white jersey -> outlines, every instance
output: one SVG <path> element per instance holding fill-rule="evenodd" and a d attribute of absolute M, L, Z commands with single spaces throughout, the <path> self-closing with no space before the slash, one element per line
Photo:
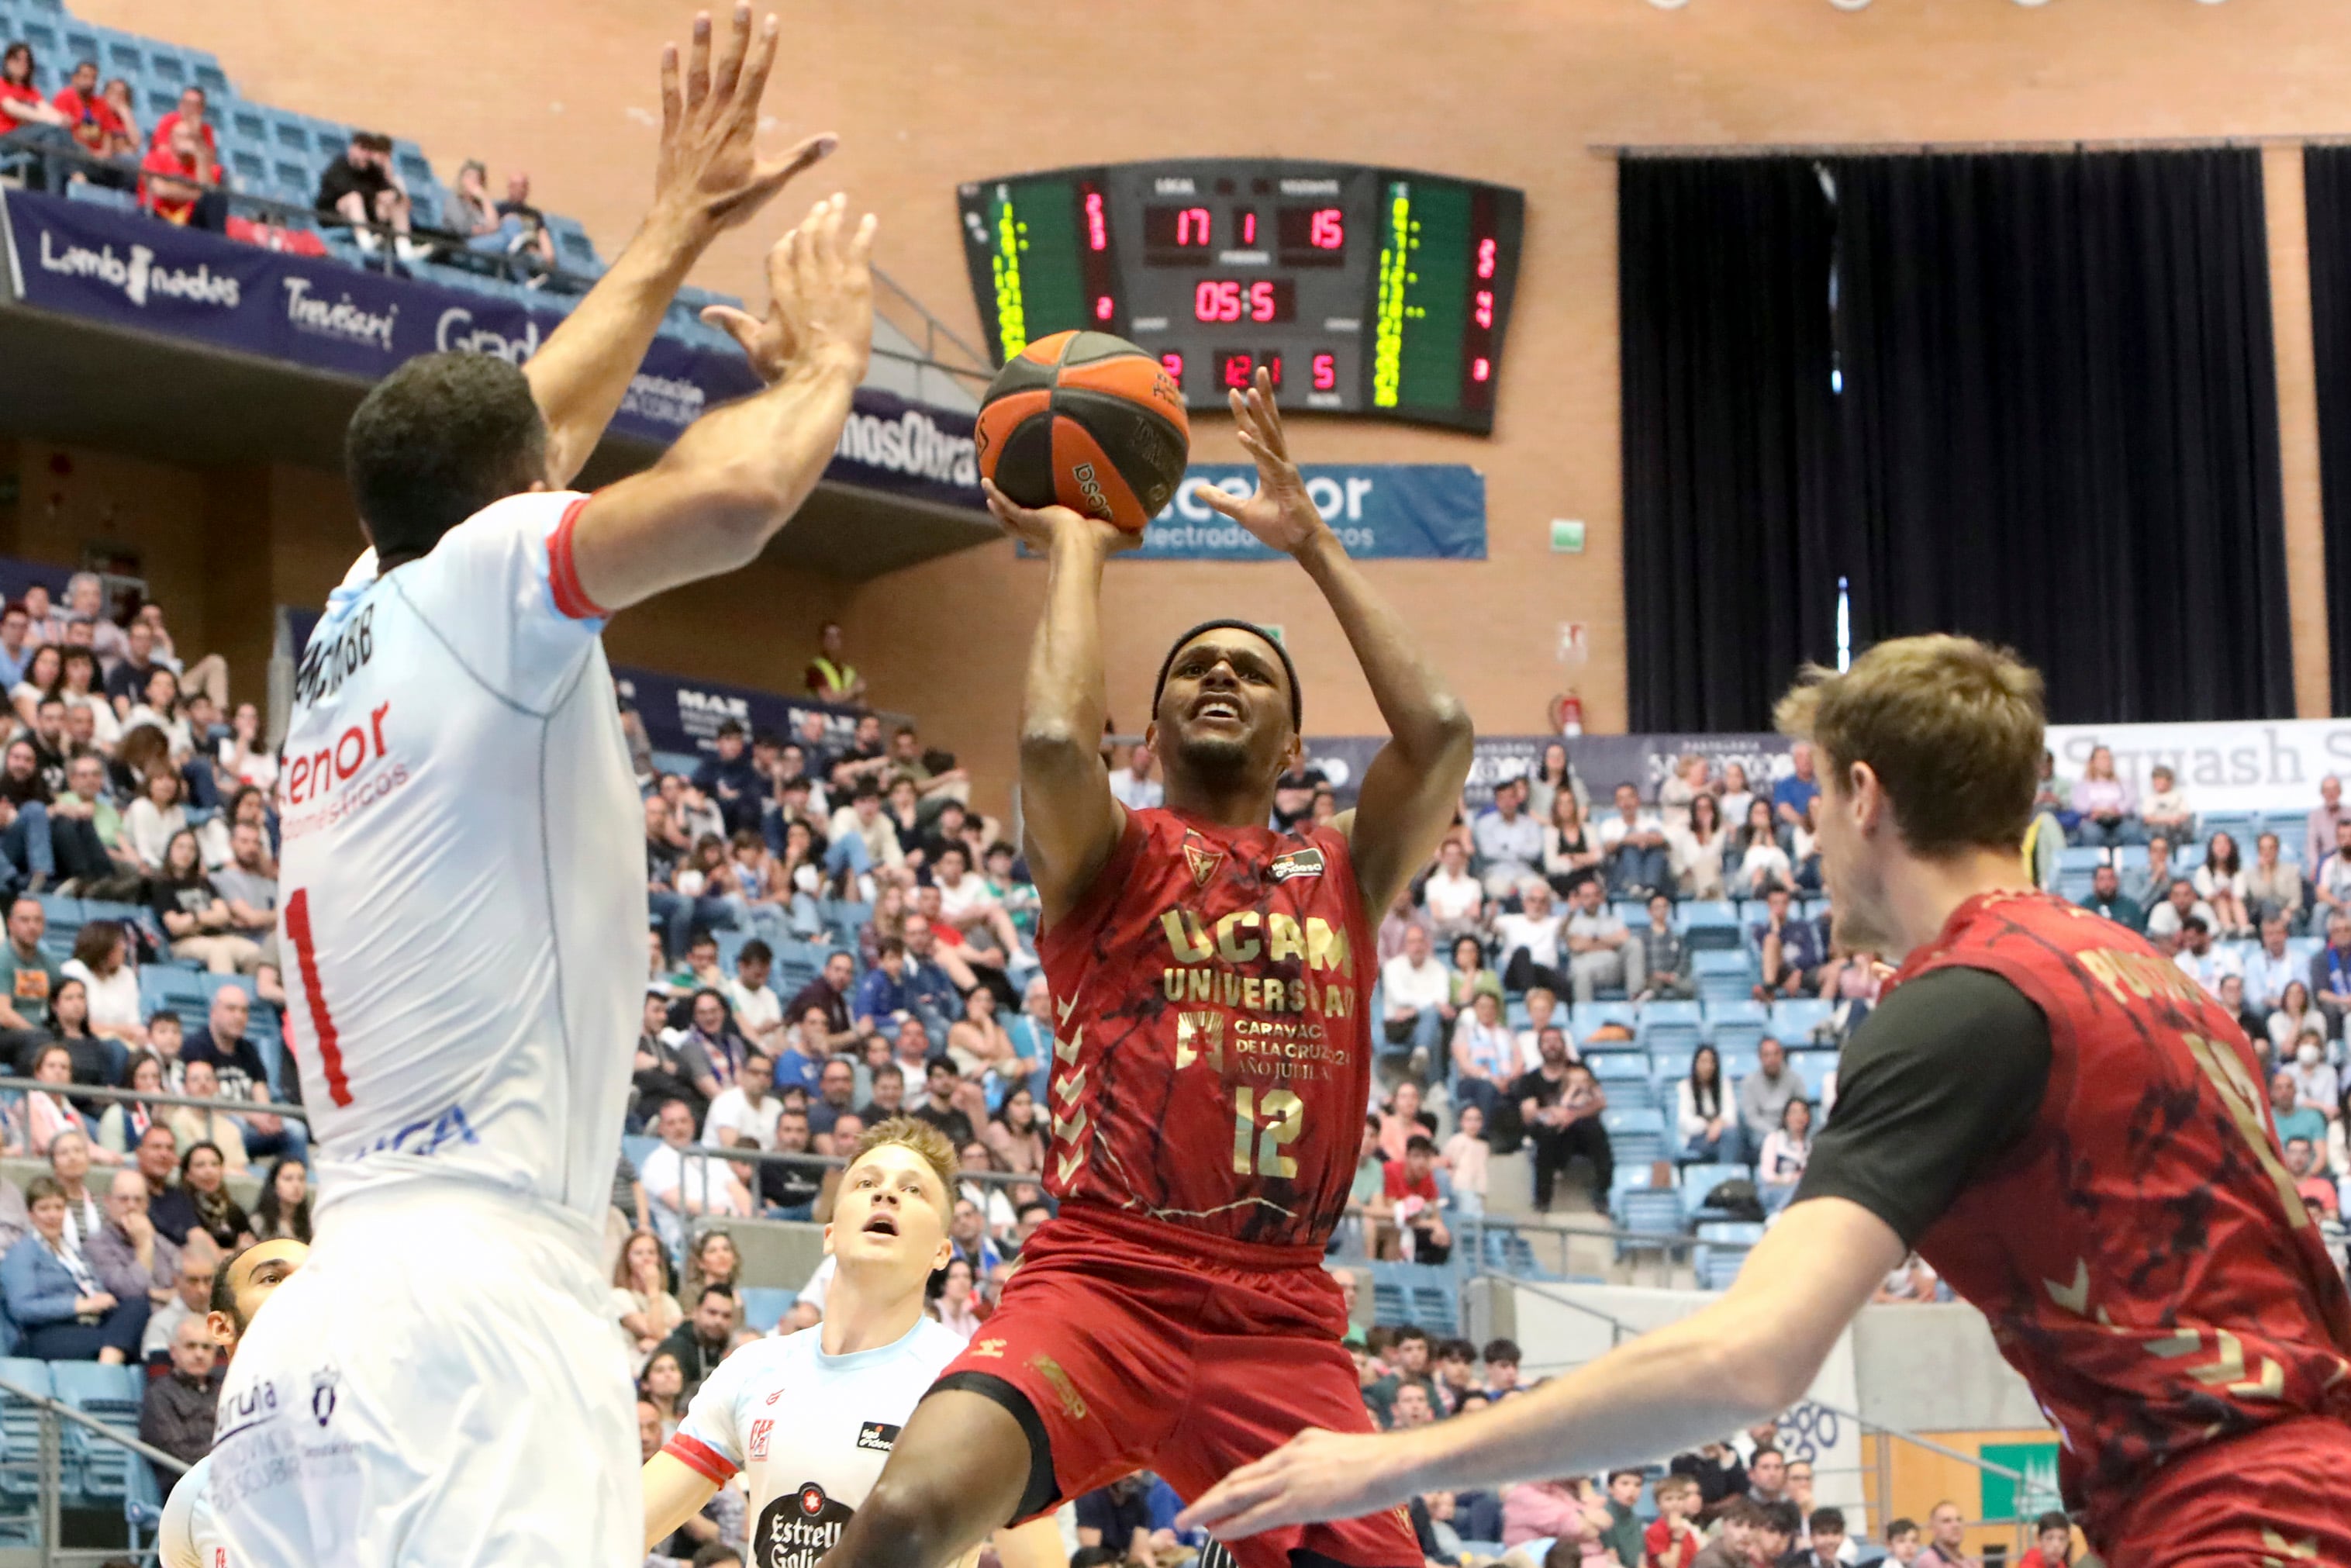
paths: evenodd
<path fill-rule="evenodd" d="M 602 613 L 584 597 L 570 560 L 570 534 L 584 496 L 531 492 L 496 502 L 447 533 L 429 554 L 380 576 L 371 550 L 336 591 L 302 658 L 277 795 L 285 839 L 278 902 L 287 949 L 288 1034 L 319 1159 L 322 1213 L 359 1189 L 455 1176 L 596 1221 L 609 1204 L 641 1005 L 647 912 L 640 800 L 600 639 Z"/>
<path fill-rule="evenodd" d="M 898 1341 L 872 1350 L 837 1356 L 822 1353 L 820 1327 L 748 1343 L 729 1355 L 705 1381 L 664 1451 L 721 1485 L 744 1471 L 748 1490 L 750 1568 L 810 1568 L 838 1543 L 847 1522 L 878 1479 L 902 1427 L 941 1372 L 966 1348 L 966 1341 L 925 1316 Z"/>
<path fill-rule="evenodd" d="M 214 1514 L 210 1491 L 211 1456 L 201 1458 L 174 1484 L 163 1508 L 155 1545 L 162 1568 L 231 1568 L 234 1560 Z"/>

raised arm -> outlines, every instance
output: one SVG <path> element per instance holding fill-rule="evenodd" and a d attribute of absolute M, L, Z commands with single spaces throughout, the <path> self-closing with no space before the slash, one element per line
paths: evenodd
<path fill-rule="evenodd" d="M 1257 463 L 1258 492 L 1242 501 L 1207 486 L 1197 489 L 1200 498 L 1305 568 L 1332 608 L 1364 674 L 1391 737 L 1366 769 L 1347 831 L 1368 919 L 1375 927 L 1412 875 L 1428 862 L 1450 822 L 1471 762 L 1474 737 L 1468 713 L 1426 658 L 1405 617 L 1372 588 L 1315 507 L 1288 451 L 1270 375 L 1261 369 L 1250 392 L 1230 394 L 1240 443 Z"/>
<path fill-rule="evenodd" d="M 872 324 L 871 249 L 875 220 L 867 214 L 851 234 L 843 235 L 844 199 L 837 195 L 817 204 L 805 222 L 770 252 L 767 267 L 773 305 L 764 322 L 730 313 L 729 327 L 768 386 L 758 394 L 714 410 L 692 424 L 653 468 L 595 493 L 574 524 L 574 559 L 586 598 L 608 613 L 681 585 L 738 569 L 751 561 L 799 507 L 830 461 L 869 356 Z"/>
<path fill-rule="evenodd" d="M 1100 621 L 1101 574 L 1110 555 L 1140 541 L 1111 524 L 1056 505 L 1034 511 L 1018 507 L 989 482 L 986 490 L 990 509 L 1009 534 L 1049 558 L 1046 606 L 1031 647 L 1023 695 L 1020 734 L 1020 802 L 1027 857 L 1040 899 L 1043 923 L 1050 926 L 1078 904 L 1124 831 L 1125 811 L 1113 795 L 1099 749 L 1107 713 Z"/>
<path fill-rule="evenodd" d="M 777 52 L 780 25 L 771 14 L 754 35 L 750 5 L 737 3 L 727 39 L 713 65 L 710 16 L 697 13 L 683 84 L 675 46 L 665 47 L 660 69 L 664 120 L 656 167 L 654 200 L 642 225 L 613 265 L 524 367 L 549 428 L 549 469 L 552 485 L 566 487 L 589 458 L 620 404 L 680 286 L 712 239 L 758 213 L 793 176 L 830 153 L 837 142 L 830 133 L 808 138 L 778 161 L 761 162 L 753 149 L 763 91 Z"/>

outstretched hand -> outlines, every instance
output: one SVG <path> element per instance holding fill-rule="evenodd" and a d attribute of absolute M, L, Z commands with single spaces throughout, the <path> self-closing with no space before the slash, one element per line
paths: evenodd
<path fill-rule="evenodd" d="M 987 507 L 1007 534 L 1037 554 L 1050 554 L 1058 536 L 1067 535 L 1094 545 L 1105 555 L 1139 547 L 1143 536 L 1129 532 L 1104 519 L 1090 517 L 1065 506 L 1052 505 L 1038 508 L 1023 507 L 1013 501 L 990 480 L 982 480 Z"/>
<path fill-rule="evenodd" d="M 735 6 L 727 37 L 713 60 L 710 14 L 698 12 L 682 78 L 677 47 L 665 45 L 661 63 L 662 131 L 654 180 L 654 212 L 683 220 L 704 240 L 751 218 L 792 178 L 833 152 L 838 138 L 825 132 L 806 139 L 778 160 L 761 160 L 754 147 L 763 92 L 778 47 L 780 23 L 769 14 L 754 32 L 751 5 L 745 0 Z"/>
<path fill-rule="evenodd" d="M 1362 1517 L 1408 1501 L 1413 1491 L 1406 1470 L 1396 1460 L 1406 1446 L 1398 1436 L 1377 1434 L 1343 1434 L 1310 1427 L 1265 1458 L 1232 1472 L 1178 1515 L 1176 1524 L 1182 1530 L 1205 1530 L 1219 1541 L 1231 1542 L 1287 1526 Z"/>
<path fill-rule="evenodd" d="M 1253 495 L 1240 500 L 1212 486 L 1196 486 L 1195 494 L 1215 510 L 1238 523 L 1267 547 L 1294 555 L 1322 536 L 1328 528 L 1309 495 L 1297 465 L 1290 459 L 1269 371 L 1260 367 L 1248 393 L 1236 390 L 1228 393 L 1240 443 L 1255 462 L 1259 482 Z"/>
<path fill-rule="evenodd" d="M 704 308 L 702 320 L 728 333 L 743 349 L 755 371 L 772 385 L 799 365 L 826 361 L 847 372 L 853 382 L 862 378 L 870 358 L 872 321 L 871 249 L 878 221 L 872 214 L 863 214 L 853 232 L 844 236 L 845 197 L 838 193 L 815 204 L 804 222 L 772 247 L 766 261 L 771 305 L 763 319 L 732 307 L 714 305 Z"/>

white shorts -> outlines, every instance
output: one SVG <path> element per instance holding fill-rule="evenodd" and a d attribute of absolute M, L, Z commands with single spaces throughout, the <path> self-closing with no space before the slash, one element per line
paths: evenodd
<path fill-rule="evenodd" d="M 258 1313 L 225 1378 L 211 1467 L 212 1503 L 239 1568 L 520 1568 L 642 1562 L 643 1512 L 633 1393 L 587 1228 L 462 1185 L 435 1183 L 351 1196 L 328 1210 L 308 1260 Z"/>

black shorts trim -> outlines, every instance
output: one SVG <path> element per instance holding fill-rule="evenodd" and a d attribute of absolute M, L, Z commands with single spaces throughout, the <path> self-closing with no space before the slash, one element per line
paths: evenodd
<path fill-rule="evenodd" d="M 1029 1475 L 1013 1520 L 1026 1520 L 1046 1511 L 1061 1501 L 1047 1430 L 1027 1395 L 1007 1380 L 988 1373 L 967 1370 L 947 1374 L 934 1383 L 925 1397 L 948 1389 L 976 1393 L 998 1404 L 1016 1419 L 1027 1438 L 1029 1454 Z"/>

